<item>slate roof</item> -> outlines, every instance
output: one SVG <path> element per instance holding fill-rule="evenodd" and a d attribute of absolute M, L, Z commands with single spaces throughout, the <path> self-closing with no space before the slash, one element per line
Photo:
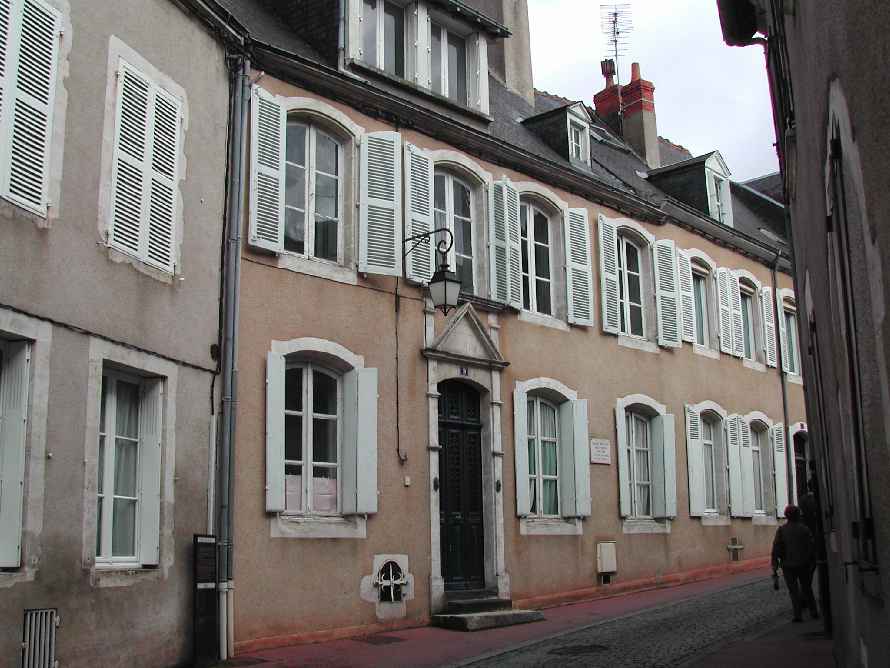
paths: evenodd
<path fill-rule="evenodd" d="M 681 145 L 676 144 L 666 138 L 659 136 L 658 139 L 659 143 L 660 157 L 662 166 L 668 166 L 688 159 L 693 157 L 690 151 Z"/>
<path fill-rule="evenodd" d="M 775 172 L 743 182 L 743 184 L 752 189 L 763 194 L 780 203 L 784 204 L 784 186 L 781 174 L 780 172 Z"/>

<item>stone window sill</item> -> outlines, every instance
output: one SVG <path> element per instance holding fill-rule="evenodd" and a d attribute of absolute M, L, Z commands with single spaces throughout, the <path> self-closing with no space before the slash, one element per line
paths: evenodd
<path fill-rule="evenodd" d="M 622 334 L 618 334 L 618 342 L 620 346 L 651 353 L 659 353 L 658 345 L 653 342 L 643 339 Z"/>
<path fill-rule="evenodd" d="M 113 587 L 125 587 L 148 581 L 160 579 L 160 570 L 156 568 L 148 568 L 135 564 L 106 564 L 96 563 L 90 571 L 90 581 L 92 586 L 100 588 Z"/>
<path fill-rule="evenodd" d="M 755 514 L 752 518 L 752 525 L 757 526 L 775 526 L 778 524 L 778 520 L 774 516 L 763 514 Z"/>
<path fill-rule="evenodd" d="M 803 386 L 803 381 L 802 377 L 798 374 L 794 373 L 787 373 L 786 376 L 787 380 L 791 383 Z"/>
<path fill-rule="evenodd" d="M 564 331 L 569 331 L 569 327 L 567 323 L 555 317 L 522 310 L 519 314 L 519 320 L 525 322 Z"/>
<path fill-rule="evenodd" d="M 713 359 L 719 359 L 720 355 L 719 351 L 713 349 L 707 346 L 703 346 L 698 344 L 693 344 L 693 349 L 694 353 L 699 355 Z"/>
<path fill-rule="evenodd" d="M 622 531 L 626 534 L 667 534 L 671 533 L 671 522 L 669 519 L 659 520 L 640 518 L 625 518 L 622 524 Z"/>
<path fill-rule="evenodd" d="M 20 583 L 35 581 L 37 568 L 26 567 L 15 570 L 7 571 L 0 571 L 0 589 L 4 588 L 8 588 Z"/>
<path fill-rule="evenodd" d="M 728 516 L 710 513 L 704 515 L 700 518 L 702 526 L 727 526 L 731 525 L 731 520 Z"/>
<path fill-rule="evenodd" d="M 547 518 L 525 517 L 520 519 L 520 535 L 583 535 L 583 526 L 581 520 L 577 518 L 566 519 L 558 518 Z"/>
<path fill-rule="evenodd" d="M 743 366 L 749 369 L 761 372 L 766 372 L 766 367 L 763 363 L 752 360 L 743 357 Z"/>
<path fill-rule="evenodd" d="M 363 539 L 367 538 L 366 518 L 362 516 L 340 516 L 318 517 L 290 515 L 278 513 L 271 520 L 271 538 L 306 539 Z"/>
<path fill-rule="evenodd" d="M 350 285 L 357 285 L 357 272 L 354 268 L 350 268 L 339 264 L 303 257 L 289 253 L 280 253 L 278 257 L 278 267 L 297 273 L 300 273 Z"/>

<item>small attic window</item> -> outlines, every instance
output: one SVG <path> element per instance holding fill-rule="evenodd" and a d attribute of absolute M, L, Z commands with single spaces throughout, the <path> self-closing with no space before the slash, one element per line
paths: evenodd
<path fill-rule="evenodd" d="M 569 133 L 570 155 L 571 159 L 584 160 L 583 143 L 584 130 L 578 123 L 570 122 Z"/>

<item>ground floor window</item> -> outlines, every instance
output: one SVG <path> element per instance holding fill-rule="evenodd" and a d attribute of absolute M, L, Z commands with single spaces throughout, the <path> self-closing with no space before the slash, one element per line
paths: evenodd
<path fill-rule="evenodd" d="M 559 503 L 559 431 L 556 407 L 542 398 L 531 396 L 527 402 L 528 424 L 527 431 L 528 445 L 530 513 L 545 516 L 560 516 Z"/>
<path fill-rule="evenodd" d="M 651 464 L 649 418 L 629 411 L 626 415 L 627 457 L 630 467 L 629 475 L 630 497 L 632 504 L 632 516 L 639 517 L 652 517 L 651 492 Z"/>

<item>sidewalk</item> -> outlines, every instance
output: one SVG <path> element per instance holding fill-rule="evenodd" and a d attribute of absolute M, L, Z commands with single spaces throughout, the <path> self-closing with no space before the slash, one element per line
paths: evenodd
<path fill-rule="evenodd" d="M 720 577 L 689 584 L 622 595 L 545 609 L 545 621 L 473 633 L 464 633 L 429 627 L 387 632 L 365 637 L 265 650 L 239 656 L 219 667 L 251 666 L 258 665 L 263 667 L 308 666 L 318 667 L 441 666 L 459 664 L 507 650 L 568 634 L 601 622 L 649 610 L 668 607 L 684 600 L 748 585 L 768 577 L 769 570 L 763 569 L 742 574 Z M 762 668 L 774 665 L 783 668 L 793 668 L 798 665 L 818 668 L 833 666 L 830 641 L 805 634 L 822 629 L 815 624 L 792 625 L 788 623 L 757 638 L 746 638 L 720 648 L 715 653 L 689 665 L 699 668 L 710 666 L 750 666 L 754 661 Z M 793 663 L 788 656 L 808 656 L 808 663 Z M 764 663 L 763 654 L 778 658 L 776 663 Z"/>

